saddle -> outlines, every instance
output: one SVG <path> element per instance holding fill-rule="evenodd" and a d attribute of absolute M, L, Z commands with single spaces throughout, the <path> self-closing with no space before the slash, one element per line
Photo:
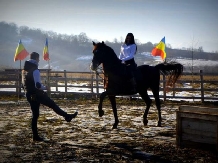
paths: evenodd
<path fill-rule="evenodd" d="M 136 77 L 138 78 L 138 75 L 137 75 L 139 71 L 137 70 L 136 70 L 133 72 L 129 71 L 125 69 L 120 73 L 120 74 L 116 76 L 117 75 L 110 75 L 110 76 L 106 74 L 104 76 L 104 83 L 103 81 L 104 87 L 108 93 L 108 94 L 119 95 L 129 95 L 136 94 L 137 92 Z M 129 73 L 134 73 L 134 75 L 132 76 L 133 75 Z"/>

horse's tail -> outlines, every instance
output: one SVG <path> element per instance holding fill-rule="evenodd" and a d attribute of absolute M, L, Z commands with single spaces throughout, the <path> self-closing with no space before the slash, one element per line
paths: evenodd
<path fill-rule="evenodd" d="M 161 63 L 155 66 L 155 68 L 159 69 L 160 72 L 165 75 L 169 76 L 168 80 L 166 84 L 166 86 L 171 86 L 176 83 L 176 82 L 181 75 L 182 75 L 183 71 L 183 65 L 179 63 L 174 61 L 168 62 L 165 61 L 164 63 Z"/>

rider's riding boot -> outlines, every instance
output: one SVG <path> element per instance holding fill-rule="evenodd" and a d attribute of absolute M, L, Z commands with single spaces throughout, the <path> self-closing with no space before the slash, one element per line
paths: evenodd
<path fill-rule="evenodd" d="M 135 79 L 133 76 L 130 80 L 130 82 L 132 86 L 131 93 L 135 94 L 136 93 L 137 93 L 136 85 L 137 87 Z"/>

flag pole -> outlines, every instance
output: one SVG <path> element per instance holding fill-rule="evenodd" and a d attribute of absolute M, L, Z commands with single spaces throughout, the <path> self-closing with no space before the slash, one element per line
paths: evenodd
<path fill-rule="evenodd" d="M 21 41 L 21 39 L 20 39 L 17 47 L 15 51 L 14 60 L 15 63 L 17 60 L 20 60 L 20 69 L 18 71 L 18 88 L 17 86 L 16 90 L 18 94 L 18 101 L 19 103 L 19 98 L 21 91 L 21 82 L 22 84 L 21 79 L 22 79 L 21 76 L 21 60 L 25 59 L 29 54 L 26 50 Z"/>
<path fill-rule="evenodd" d="M 46 37 L 45 47 L 44 45 L 43 54 L 43 60 L 49 61 L 48 62 L 47 77 L 47 84 L 46 82 L 47 87 L 47 91 L 49 98 L 51 94 L 50 89 L 50 63 L 49 59 L 50 61 L 49 57 L 48 44 L 48 40 Z"/>
<path fill-rule="evenodd" d="M 20 62 L 20 68 L 18 72 L 18 91 L 17 102 L 19 103 L 20 96 L 21 90 L 21 59 Z"/>
<path fill-rule="evenodd" d="M 48 59 L 48 76 L 47 81 L 48 79 L 47 89 L 49 97 L 51 96 L 50 85 L 50 61 Z"/>

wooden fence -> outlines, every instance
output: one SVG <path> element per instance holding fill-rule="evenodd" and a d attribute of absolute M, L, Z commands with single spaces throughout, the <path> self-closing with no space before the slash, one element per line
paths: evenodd
<path fill-rule="evenodd" d="M 41 80 L 49 89 L 48 93 L 53 97 L 61 95 L 68 98 L 68 95 L 78 94 L 85 95 L 90 95 L 98 97 L 100 93 L 104 91 L 103 85 L 102 74 L 99 76 L 92 72 L 84 72 L 60 71 L 54 71 L 43 69 L 41 69 Z M 203 102 L 206 100 L 214 101 L 218 101 L 218 74 L 206 74 L 201 70 L 197 73 L 184 73 L 182 76 L 172 88 L 163 89 L 166 84 L 167 76 L 161 75 L 160 88 L 160 98 L 164 100 L 169 99 L 177 99 L 200 100 Z M 21 87 L 21 71 L 18 69 L 7 69 L 0 72 L 0 95 L 22 95 L 25 93 Z M 148 96 L 153 97 L 153 95 L 150 91 Z M 137 94 L 133 96 L 138 96 Z"/>

